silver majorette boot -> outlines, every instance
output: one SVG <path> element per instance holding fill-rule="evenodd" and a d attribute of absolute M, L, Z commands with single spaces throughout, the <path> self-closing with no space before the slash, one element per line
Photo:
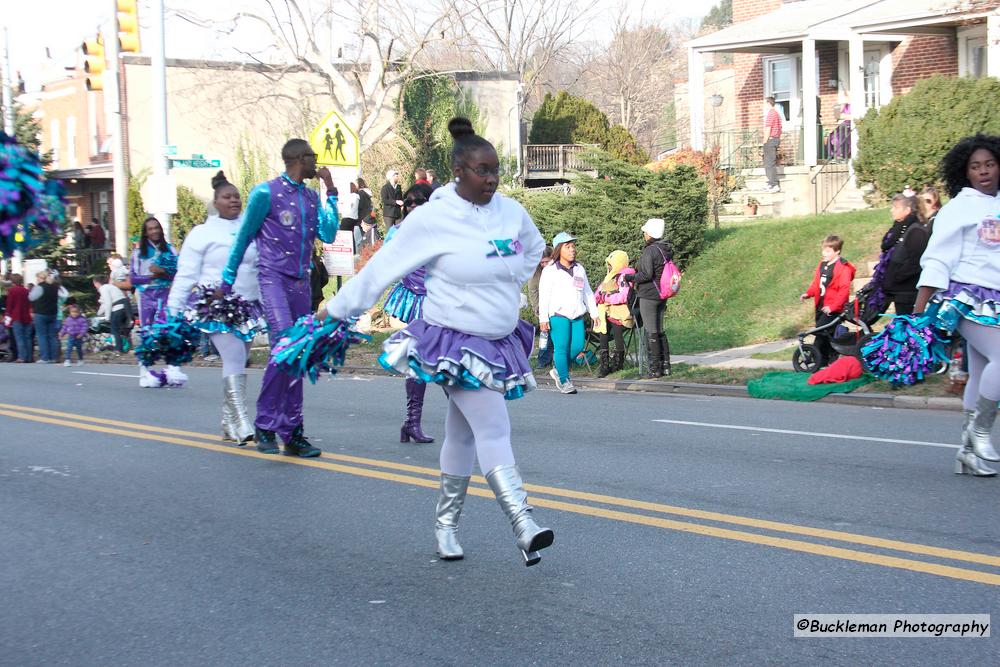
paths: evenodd
<path fill-rule="evenodd" d="M 236 431 L 234 427 L 234 412 L 231 404 L 229 392 L 229 377 L 223 378 L 223 398 L 221 427 L 224 441 L 236 442 L 237 438 Z"/>
<path fill-rule="evenodd" d="M 457 527 L 466 496 L 470 480 L 469 476 L 458 476 L 441 473 L 440 495 L 436 510 L 435 534 L 437 545 L 437 553 L 442 560 L 457 560 L 464 558 L 464 552 L 457 538 Z"/>
<path fill-rule="evenodd" d="M 975 476 L 994 476 L 997 474 L 995 470 L 985 465 L 981 459 L 975 454 L 968 436 L 968 430 L 973 418 L 975 412 L 970 410 L 965 410 L 964 413 L 965 418 L 962 430 L 962 446 L 956 454 L 955 461 L 955 468 L 954 472 L 957 474 L 971 474 Z"/>
<path fill-rule="evenodd" d="M 246 374 L 235 374 L 224 378 L 225 401 L 224 418 L 227 414 L 226 407 L 229 411 L 229 425 L 226 431 L 238 445 L 242 445 L 252 439 L 254 434 L 254 427 L 248 416 L 245 403 Z"/>
<path fill-rule="evenodd" d="M 517 545 L 521 550 L 526 566 L 531 566 L 536 564 L 542 559 L 538 551 L 551 545 L 554 540 L 553 530 L 538 527 L 532 516 L 532 507 L 527 504 L 527 496 L 517 467 L 513 465 L 502 465 L 494 468 L 486 474 L 486 479 L 498 502 L 512 524 Z"/>
<path fill-rule="evenodd" d="M 998 402 L 994 400 L 979 396 L 972 420 L 967 430 L 968 437 L 974 452 L 979 458 L 990 461 L 1000 461 L 1000 456 L 993 447 L 991 443 L 991 431 L 997 416 Z"/>

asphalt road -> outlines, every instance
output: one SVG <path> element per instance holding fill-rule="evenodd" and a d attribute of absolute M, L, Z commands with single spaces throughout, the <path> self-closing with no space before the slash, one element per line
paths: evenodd
<path fill-rule="evenodd" d="M 0 378 L 0 665 L 194 665 L 833 664 L 998 664 L 998 633 L 987 639 L 793 638 L 793 615 L 805 613 L 987 613 L 1000 621 L 1000 480 L 955 476 L 951 466 L 961 414 L 722 398 L 582 392 L 569 397 L 544 389 L 510 404 L 515 451 L 540 522 L 555 529 L 556 541 L 536 567 L 524 568 L 508 525 L 484 484 L 475 482 L 460 525 L 465 561 L 438 562 L 432 535 L 438 446 L 397 443 L 404 398 L 400 379 L 339 376 L 306 389 L 306 431 L 325 454 L 312 462 L 265 455 L 222 444 L 216 436 L 222 384 L 217 369 L 190 368 L 191 383 L 183 389 L 139 390 L 133 366 L 3 366 Z M 439 389 L 428 389 L 424 430 L 442 436 L 445 402 Z M 251 392 L 259 386 L 260 371 L 251 371 Z"/>

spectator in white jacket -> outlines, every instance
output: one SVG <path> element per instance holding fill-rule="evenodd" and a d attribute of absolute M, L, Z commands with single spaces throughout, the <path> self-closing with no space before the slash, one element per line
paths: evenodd
<path fill-rule="evenodd" d="M 99 308 L 96 317 L 109 320 L 112 336 L 114 337 L 115 351 L 119 353 L 124 353 L 126 349 L 125 345 L 126 337 L 130 329 L 131 309 L 128 298 L 122 290 L 109 282 L 108 275 L 99 275 L 94 277 L 93 284 L 99 295 Z"/>
<path fill-rule="evenodd" d="M 575 237 L 566 232 L 561 232 L 552 240 L 554 260 L 542 272 L 539 284 L 539 318 L 541 330 L 549 332 L 554 356 L 554 367 L 550 373 L 558 388 L 563 394 L 575 394 L 576 390 L 572 383 L 569 372 L 570 363 L 584 349 L 586 336 L 583 316 L 589 314 L 593 321 L 598 317 L 597 304 L 584 267 L 576 261 Z"/>

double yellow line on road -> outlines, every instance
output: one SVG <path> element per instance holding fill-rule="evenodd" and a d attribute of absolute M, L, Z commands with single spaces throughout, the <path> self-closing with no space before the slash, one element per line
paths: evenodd
<path fill-rule="evenodd" d="M 535 505 L 588 516 L 726 539 L 991 585 L 1000 585 L 1000 573 L 896 556 L 773 535 L 768 533 L 795 535 L 996 568 L 1000 568 L 1000 556 L 931 546 L 876 537 L 617 497 L 554 487 L 528 484 L 526 488 L 532 495 L 531 503 Z M 305 459 L 261 454 L 253 449 L 221 444 L 217 435 L 115 420 L 25 406 L 0 403 L 0 415 L 17 419 L 137 439 L 175 444 L 240 456 L 323 469 L 346 474 L 432 488 L 437 488 L 439 472 L 435 469 L 383 460 L 324 452 L 321 458 Z M 480 486 L 470 486 L 469 493 L 478 497 L 493 498 L 483 478 L 478 476 L 472 479 Z M 666 515 L 711 522 L 701 523 L 665 518 L 661 515 Z M 764 532 L 733 529 L 714 524 L 738 526 Z"/>

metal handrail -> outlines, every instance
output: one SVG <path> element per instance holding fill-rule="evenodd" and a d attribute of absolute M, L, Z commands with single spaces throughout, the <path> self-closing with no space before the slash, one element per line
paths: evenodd
<path fill-rule="evenodd" d="M 814 206 L 814 214 L 825 212 L 836 199 L 850 181 L 851 170 L 847 163 L 827 159 L 810 179 L 811 188 L 813 192 Z M 837 173 L 839 178 L 834 177 L 834 192 L 826 198 L 822 208 L 820 208 L 820 189 L 827 191 L 826 183 L 830 175 Z M 820 176 L 826 173 L 823 186 L 817 186 Z M 832 167 L 841 167 L 843 171 L 834 172 Z"/>

